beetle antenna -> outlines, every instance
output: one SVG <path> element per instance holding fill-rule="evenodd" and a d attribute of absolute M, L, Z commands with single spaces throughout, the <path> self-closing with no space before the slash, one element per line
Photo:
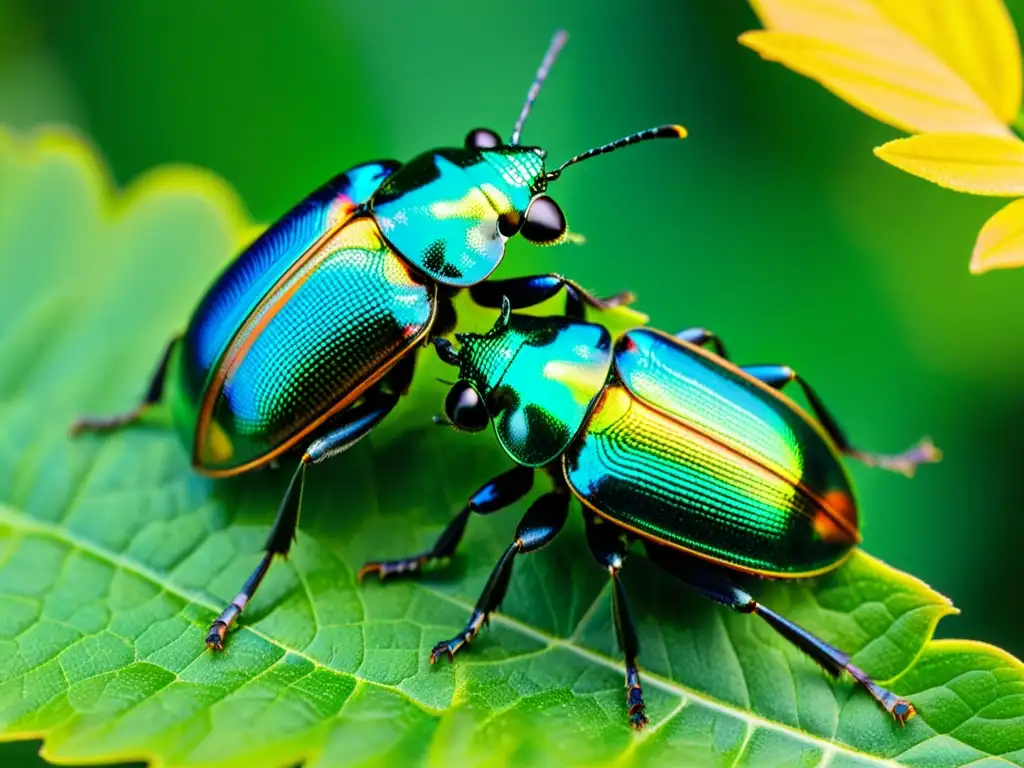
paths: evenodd
<path fill-rule="evenodd" d="M 567 41 L 567 33 L 563 30 L 558 30 L 554 35 L 528 92 L 526 99 L 519 116 L 514 126 L 509 143 L 510 146 L 518 145 L 523 127 L 544 82 L 559 53 Z"/>
<path fill-rule="evenodd" d="M 559 177 L 564 169 L 572 165 L 599 155 L 609 153 L 629 145 L 645 141 L 657 139 L 684 139 L 687 135 L 686 129 L 680 125 L 664 125 L 637 132 L 607 144 L 589 150 L 570 159 L 557 168 L 545 174 L 546 181 L 554 181 Z"/>

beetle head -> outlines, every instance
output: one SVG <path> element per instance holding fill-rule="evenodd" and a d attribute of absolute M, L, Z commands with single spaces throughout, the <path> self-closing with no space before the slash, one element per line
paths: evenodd
<path fill-rule="evenodd" d="M 445 340 L 434 340 L 442 360 L 459 367 L 459 379 L 446 397 L 444 422 L 463 430 L 479 430 L 492 420 L 499 440 L 512 459 L 526 466 L 542 466 L 558 456 L 580 428 L 593 401 L 606 382 L 611 360 L 611 337 L 603 327 L 563 317 L 540 317 L 512 314 L 506 298 L 500 315 L 493 328 L 485 334 L 456 334 L 459 350 Z"/>

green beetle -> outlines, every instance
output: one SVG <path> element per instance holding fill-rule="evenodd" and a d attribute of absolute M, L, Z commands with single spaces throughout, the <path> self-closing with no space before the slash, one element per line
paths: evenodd
<path fill-rule="evenodd" d="M 640 728 L 647 722 L 637 663 L 638 643 L 619 576 L 631 541 L 640 540 L 651 559 L 706 596 L 740 612 L 757 614 L 834 676 L 845 670 L 902 724 L 915 714 L 910 702 L 877 685 L 843 653 L 759 603 L 729 576 L 736 571 L 772 578 L 807 578 L 836 568 L 860 541 L 855 495 L 839 455 L 910 475 L 919 463 L 937 461 L 940 453 L 927 439 L 903 454 L 888 456 L 854 450 L 811 387 L 789 367 L 777 365 L 733 366 L 717 336 L 701 328 L 671 336 L 648 328 L 630 330 L 614 343 L 606 328 L 570 318 L 514 315 L 507 300 L 497 323 L 488 334 L 458 334 L 459 350 L 443 339 L 434 340 L 441 357 L 461 371 L 445 402 L 445 416 L 437 418 L 463 431 L 479 431 L 492 422 L 500 443 L 517 466 L 481 487 L 428 552 L 413 557 L 365 564 L 359 575 L 408 573 L 454 553 L 471 513 L 489 513 L 510 505 L 531 490 L 535 469 L 546 470 L 556 487 L 531 505 L 491 575 L 464 631 L 432 648 L 431 663 L 444 653 L 451 657 L 474 637 L 505 596 L 515 556 L 546 546 L 564 526 L 571 496 L 582 502 L 589 546 L 598 563 L 611 574 L 615 628 L 626 663 L 627 709 L 632 726 Z M 812 418 L 778 390 L 790 381 L 799 384 L 818 419 Z"/>
<path fill-rule="evenodd" d="M 482 306 L 498 307 L 504 293 L 517 297 L 519 307 L 533 306 L 564 290 L 568 314 L 582 316 L 585 303 L 599 308 L 632 300 L 628 292 L 602 301 L 556 274 L 485 282 L 504 256 L 506 240 L 517 234 L 537 244 L 554 244 L 568 237 L 564 215 L 545 190 L 571 164 L 641 141 L 686 136 L 680 125 L 652 128 L 575 156 L 554 170 L 546 170 L 543 149 L 519 145 L 521 131 L 543 81 L 566 36 L 558 32 L 544 58 L 507 144 L 493 131 L 479 129 L 469 132 L 464 147 L 430 150 L 403 165 L 393 161 L 370 162 L 341 173 L 297 205 L 230 264 L 201 300 L 183 335 L 167 344 L 141 405 L 119 416 L 79 419 L 71 431 L 108 431 L 137 421 L 147 408 L 167 397 L 178 433 L 198 472 L 219 478 L 265 466 L 289 450 L 303 450 L 265 546 L 266 553 L 233 602 L 211 623 L 207 646 L 221 650 L 226 634 L 257 590 L 275 555 L 286 555 L 296 532 L 305 467 L 342 453 L 386 418 L 410 385 L 416 346 L 450 330 L 455 320 L 450 296 L 466 287 Z"/>

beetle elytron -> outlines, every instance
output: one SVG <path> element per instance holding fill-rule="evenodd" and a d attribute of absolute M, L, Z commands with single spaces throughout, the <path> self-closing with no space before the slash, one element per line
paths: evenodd
<path fill-rule="evenodd" d="M 604 327 L 569 318 L 512 315 L 507 300 L 496 326 L 486 334 L 457 334 L 458 351 L 445 339 L 434 340 L 441 358 L 461 369 L 439 420 L 463 431 L 479 431 L 493 421 L 498 440 L 517 466 L 482 486 L 426 553 L 405 559 L 367 563 L 359 575 L 408 573 L 455 552 L 471 513 L 490 513 L 514 503 L 531 489 L 536 468 L 546 470 L 556 487 L 530 506 L 491 575 L 462 633 L 433 647 L 431 663 L 445 653 L 451 658 L 471 640 L 503 600 L 516 556 L 546 546 L 564 526 L 572 496 L 582 501 L 590 550 L 611 577 L 613 614 L 620 648 L 625 658 L 628 714 L 636 729 L 647 723 L 637 663 L 638 643 L 619 576 L 631 541 L 640 540 L 652 560 L 706 596 L 742 613 L 755 613 L 834 676 L 845 670 L 902 724 L 916 713 L 910 702 L 881 687 L 850 662 L 849 656 L 760 604 L 730 578 L 730 570 L 777 578 L 809 577 L 837 567 L 859 542 L 857 507 L 840 454 L 909 475 L 919 463 L 939 460 L 939 453 L 927 439 L 901 455 L 888 456 L 855 451 L 812 388 L 790 368 L 780 365 L 732 366 L 718 337 L 701 328 L 671 336 L 642 327 L 622 335 L 615 345 Z M 778 389 L 796 381 L 817 417 L 815 421 Z M 714 344 L 717 355 L 702 349 Z"/>
<path fill-rule="evenodd" d="M 520 308 L 537 304 L 564 289 L 568 313 L 582 316 L 584 303 L 599 307 L 629 301 L 627 293 L 602 301 L 556 275 L 483 283 L 502 260 L 507 239 L 516 234 L 541 245 L 566 238 L 565 218 L 545 190 L 569 165 L 643 140 L 685 137 L 680 125 L 652 128 L 575 156 L 554 170 L 546 171 L 543 149 L 519 145 L 520 133 L 546 74 L 566 38 L 561 31 L 554 36 L 507 144 L 492 130 L 471 130 L 464 148 L 429 150 L 406 164 L 383 160 L 356 166 L 316 190 L 269 229 L 228 267 L 200 302 L 184 334 L 168 343 L 142 403 L 130 412 L 114 417 L 81 419 L 72 431 L 107 431 L 135 421 L 167 391 L 175 425 L 197 471 L 219 478 L 266 465 L 290 448 L 305 448 L 265 546 L 266 554 L 234 600 L 211 625 L 206 642 L 211 649 L 222 649 L 225 635 L 255 593 L 275 554 L 287 554 L 296 530 L 305 468 L 346 450 L 384 419 L 410 385 L 415 346 L 450 330 L 455 320 L 449 297 L 458 289 L 475 286 L 471 298 L 485 306 L 498 307 L 505 292 L 517 297 Z"/>

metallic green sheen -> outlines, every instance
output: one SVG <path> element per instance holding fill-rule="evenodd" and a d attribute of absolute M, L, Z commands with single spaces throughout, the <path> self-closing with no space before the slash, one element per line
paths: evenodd
<path fill-rule="evenodd" d="M 637 399 L 626 387 L 616 384 L 605 388 L 582 432 L 564 455 L 565 474 L 575 493 L 597 512 L 646 536 L 743 569 L 775 575 L 803 576 L 835 566 L 850 550 L 855 542 L 837 533 L 815 498 L 741 455 L 721 448 L 720 444 Z"/>
<path fill-rule="evenodd" d="M 544 318 L 525 315 L 504 315 L 488 334 L 459 334 L 462 379 L 470 382 L 482 396 L 491 414 L 499 441 L 514 461 L 527 466 L 541 466 L 557 458 L 566 448 L 583 423 L 592 402 L 606 382 L 611 363 L 611 337 L 603 327 L 566 318 Z"/>
<path fill-rule="evenodd" d="M 730 451 L 743 455 L 793 484 L 798 484 L 827 507 L 850 530 L 855 531 L 858 525 L 851 482 L 832 442 L 808 416 L 780 393 L 742 373 L 719 358 L 669 336 L 649 329 L 635 329 L 624 335 L 616 344 L 615 369 L 617 376 L 636 397 L 675 417 L 686 426 L 710 437 Z"/>
<path fill-rule="evenodd" d="M 498 229 L 499 216 L 521 223 L 532 197 L 545 189 L 543 158 L 538 149 L 520 147 L 497 147 L 489 150 L 445 149 L 428 152 L 415 158 L 386 180 L 370 201 L 371 209 L 385 237 L 404 258 L 428 276 L 445 285 L 467 287 L 483 281 L 497 267 L 504 253 L 506 238 Z"/>
<path fill-rule="evenodd" d="M 212 422 L 199 448 L 198 464 L 208 469 L 222 471 L 244 466 L 297 439 L 344 402 L 348 402 L 412 348 L 433 321 L 436 287 L 411 271 L 407 264 L 384 242 L 372 218 L 364 217 L 349 222 L 256 310 L 226 354 L 227 377 L 216 397 Z"/>
<path fill-rule="evenodd" d="M 184 337 L 184 379 L 192 398 L 198 402 L 208 381 L 209 374 L 244 321 L 266 294 L 317 240 L 349 218 L 356 206 L 367 202 L 382 181 L 401 166 L 395 161 L 378 161 L 357 166 L 335 177 L 309 195 L 264 232 L 227 267 L 204 297 L 191 318 Z"/>

